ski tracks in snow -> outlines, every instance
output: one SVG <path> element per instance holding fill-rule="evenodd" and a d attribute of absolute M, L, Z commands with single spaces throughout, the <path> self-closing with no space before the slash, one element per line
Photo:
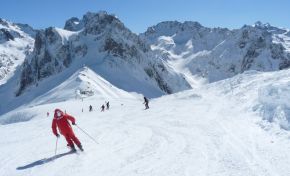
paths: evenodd
<path fill-rule="evenodd" d="M 182 104 L 171 105 L 172 108 L 160 111 L 152 109 L 145 112 L 149 116 L 139 114 L 140 112 L 132 110 L 135 116 L 124 115 L 131 118 L 126 118 L 117 122 L 124 126 L 115 132 L 123 135 L 117 137 L 121 145 L 111 144 L 115 146 L 115 152 L 119 154 L 125 152 L 127 154 L 121 154 L 120 168 L 116 174 L 121 175 L 182 175 L 186 176 L 194 174 L 199 176 L 224 175 L 272 176 L 279 175 L 269 162 L 261 156 L 262 152 L 257 151 L 257 137 L 263 137 L 260 133 L 256 134 L 260 129 L 257 125 L 239 117 L 232 117 L 238 113 L 234 108 L 228 112 L 224 112 L 229 109 L 224 107 L 229 105 L 216 97 L 211 101 L 220 102 L 220 106 L 212 106 L 209 100 L 204 101 L 196 101 L 193 105 L 192 112 L 188 114 L 188 106 L 183 107 Z M 180 112 L 180 116 L 173 116 L 171 111 Z M 153 106 L 166 106 L 166 104 L 159 105 L 157 101 Z M 251 133 L 243 133 L 248 129 Z M 127 148 L 132 148 L 129 153 Z M 116 133 L 111 135 L 116 137 Z M 135 134 L 135 137 L 130 136 Z"/>
<path fill-rule="evenodd" d="M 53 143 L 45 146 L 47 133 L 51 132 L 47 124 L 51 125 L 51 120 L 35 120 L 17 125 L 20 129 L 24 129 L 27 133 L 6 140 L 7 147 L 3 148 L 5 153 L 1 165 L 1 175 L 50 175 L 80 175 L 131 176 L 135 175 L 150 176 L 190 176 L 194 175 L 203 176 L 283 176 L 289 175 L 290 171 L 287 166 L 290 156 L 287 152 L 290 147 L 288 142 L 276 139 L 274 144 L 269 142 L 275 137 L 262 130 L 255 122 L 255 117 L 240 111 L 234 103 L 221 97 L 204 91 L 194 95 L 190 92 L 168 96 L 153 100 L 150 102 L 151 109 L 144 111 L 141 102 L 127 99 L 122 107 L 118 99 L 111 101 L 112 109 L 103 113 L 96 111 L 88 113 L 84 112 L 77 115 L 77 123 L 82 127 L 100 143 L 97 145 L 75 128 L 75 132 L 83 144 L 85 152 L 75 155 L 69 155 L 41 165 L 21 170 L 16 170 L 17 166 L 23 166 L 52 153 Z M 20 146 L 13 156 L 8 156 L 7 152 L 12 145 Z M 60 140 L 59 154 L 66 150 L 64 140 Z M 13 132 L 15 128 L 4 127 L 9 132 Z M 32 153 L 29 149 L 35 150 L 37 157 L 33 157 Z M 24 140 L 28 136 L 32 137 L 31 141 Z M 38 134 L 31 130 L 37 127 Z M 67 106 L 76 107 L 69 102 Z M 87 101 L 87 105 L 94 103 Z"/>

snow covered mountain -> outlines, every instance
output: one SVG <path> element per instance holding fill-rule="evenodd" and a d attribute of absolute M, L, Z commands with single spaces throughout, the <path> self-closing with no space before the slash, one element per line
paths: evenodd
<path fill-rule="evenodd" d="M 24 62 L 20 62 L 22 69 L 6 84 L 0 87 L 0 98 L 11 97 L 6 102 L 12 106 L 23 104 L 23 100 L 30 101 L 39 96 L 46 93 L 48 87 L 52 89 L 59 85 L 80 69 L 87 65 L 94 72 L 115 86 L 126 91 L 141 93 L 150 97 L 157 97 L 161 95 L 173 93 L 188 89 L 198 87 L 207 81 L 213 82 L 231 77 L 247 70 L 271 71 L 289 68 L 290 50 L 290 34 L 289 30 L 277 28 L 270 25 L 258 22 L 253 26 L 245 26 L 240 29 L 232 30 L 224 28 L 207 28 L 196 22 L 186 22 L 182 23 L 175 21 L 162 22 L 148 29 L 145 33 L 138 35 L 133 33 L 116 17 L 105 12 L 94 13 L 88 12 L 80 19 L 74 17 L 66 21 L 64 29 L 52 27 L 37 32 L 37 35 L 29 26 L 19 25 L 15 28 L 23 31 L 21 35 L 29 36 L 31 43 L 35 35 L 35 43 L 32 53 L 27 56 Z M 1 105 L 0 114 L 4 112 L 6 108 Z M 8 23 L 10 27 L 17 24 Z M 53 82 L 46 86 L 45 82 Z M 41 90 L 38 86 L 47 88 Z M 28 47 L 30 52 L 32 47 Z M 30 96 L 31 92 L 35 96 Z M 27 99 L 23 97 L 32 97 Z"/>
<path fill-rule="evenodd" d="M 165 93 L 172 93 L 191 88 L 182 75 L 173 71 L 170 67 L 163 63 L 163 58 L 151 51 L 150 47 L 143 42 L 138 36 L 125 27 L 123 23 L 116 17 L 105 12 L 95 13 L 88 12 L 82 19 L 72 18 L 66 22 L 64 29 L 55 28 L 51 27 L 41 31 L 36 34 L 35 45 L 32 55 L 25 60 L 20 80 L 20 86 L 17 95 L 21 95 L 23 91 L 32 85 L 37 85 L 39 81 L 61 72 L 66 69 L 77 70 L 85 65 L 87 65 L 97 73 L 114 85 L 127 91 L 132 91 L 142 93 L 148 96 L 153 97 L 159 96 Z"/>
<path fill-rule="evenodd" d="M 96 13 L 87 12 L 77 24 L 75 17 L 67 21 L 64 29 L 51 27 L 44 30 L 38 31 L 35 37 L 35 42 L 33 52 L 25 58 L 20 71 L 4 85 L 0 86 L 0 98 L 6 100 L 5 104 L 0 105 L 0 114 L 3 114 L 30 102 L 36 98 L 45 94 L 64 82 L 81 69 L 87 66 L 94 72 L 115 86 L 129 92 L 135 92 L 143 94 L 149 97 L 155 97 L 188 89 L 191 87 L 184 78 L 182 74 L 176 72 L 166 64 L 163 57 L 156 54 L 135 34 L 125 27 L 123 23 L 117 18 L 104 12 Z M 72 27 L 73 23 L 77 27 Z"/>
<path fill-rule="evenodd" d="M 16 24 L 0 18 L 0 85 L 1 85 L 7 82 L 7 80 L 13 76 L 15 71 L 16 71 L 16 68 L 22 64 L 25 58 L 28 54 L 32 52 L 34 43 L 34 39 L 36 31 L 28 25 L 24 24 Z"/>
<path fill-rule="evenodd" d="M 178 71 L 182 73 L 188 73 L 206 78 L 209 83 L 231 77 L 246 70 L 269 71 L 279 70 L 289 68 L 290 64 L 290 45 L 289 30 L 274 27 L 268 24 L 263 24 L 259 21 L 252 26 L 245 25 L 241 29 L 231 30 L 223 28 L 208 28 L 203 26 L 196 22 L 186 22 L 182 23 L 174 21 L 163 22 L 149 28 L 145 33 L 141 34 L 142 38 L 148 42 L 155 51 L 168 56 L 170 65 Z"/>
<path fill-rule="evenodd" d="M 15 24 L 2 20 L 0 31 L 1 37 L 0 48 L 4 47 L 3 53 L 17 54 L 22 58 L 9 67 L 0 86 L 0 132 L 1 136 L 0 147 L 0 175 L 19 175 L 23 176 L 40 175 L 66 175 L 75 176 L 79 175 L 150 176 L 202 175 L 213 176 L 290 176 L 290 144 L 289 140 L 290 136 L 290 71 L 289 67 L 290 33 L 288 29 L 282 29 L 258 22 L 253 26 L 245 26 L 240 29 L 232 30 L 221 28 L 206 28 L 196 22 L 163 22 L 150 28 L 143 34 L 137 35 L 133 33 L 115 16 L 101 12 L 85 14 L 82 19 L 72 18 L 65 23 L 64 29 L 51 27 L 36 33 L 27 25 Z M 84 152 L 68 153 L 67 143 L 63 137 L 56 138 L 51 131 L 52 114 L 57 107 L 76 118 L 76 126 L 71 126 L 84 147 Z M 155 98 L 150 99 L 149 109 L 144 110 L 142 94 Z M 101 113 L 99 107 L 109 100 L 111 108 Z M 7 55 L 3 61 L 13 60 L 12 55 Z M 89 111 L 89 105 L 93 105 L 93 111 Z M 204 78 L 210 83 L 205 84 Z"/>

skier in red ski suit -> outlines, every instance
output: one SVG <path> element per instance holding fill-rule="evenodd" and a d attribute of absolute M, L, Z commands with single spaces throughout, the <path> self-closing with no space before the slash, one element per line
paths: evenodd
<path fill-rule="evenodd" d="M 74 144 L 75 143 L 78 147 L 79 149 L 83 151 L 82 145 L 81 144 L 77 137 L 75 135 L 69 122 L 70 120 L 72 123 L 72 125 L 75 125 L 75 118 L 67 114 L 65 114 L 59 109 L 55 109 L 54 116 L 52 123 L 52 130 L 55 136 L 59 137 L 59 135 L 57 131 L 57 127 L 60 132 L 65 138 L 68 144 L 68 146 L 73 150 L 71 151 L 76 151 Z"/>

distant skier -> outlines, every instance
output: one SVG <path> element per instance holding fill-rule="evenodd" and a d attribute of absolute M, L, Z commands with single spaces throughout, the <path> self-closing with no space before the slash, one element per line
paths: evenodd
<path fill-rule="evenodd" d="M 89 107 L 89 110 L 90 112 L 93 111 L 93 108 L 91 104 Z"/>
<path fill-rule="evenodd" d="M 149 101 L 144 95 L 144 103 L 142 104 L 145 104 L 145 109 L 149 109 Z"/>
<path fill-rule="evenodd" d="M 101 112 L 104 112 L 105 108 L 104 103 L 101 107 Z"/>
<path fill-rule="evenodd" d="M 49 112 L 47 112 L 47 117 L 49 117 Z"/>
<path fill-rule="evenodd" d="M 80 141 L 79 140 L 75 135 L 71 126 L 69 122 L 70 120 L 72 123 L 72 125 L 75 125 L 75 118 L 67 114 L 65 114 L 59 109 L 55 109 L 54 116 L 52 123 L 52 130 L 56 137 L 59 137 L 57 130 L 58 127 L 59 132 L 64 136 L 68 144 L 68 145 L 71 149 L 71 151 L 75 152 L 76 150 L 74 144 L 75 143 L 82 152 L 83 150 L 83 148 Z"/>
<path fill-rule="evenodd" d="M 108 111 L 110 106 L 109 102 L 109 100 L 106 104 L 106 108 Z"/>

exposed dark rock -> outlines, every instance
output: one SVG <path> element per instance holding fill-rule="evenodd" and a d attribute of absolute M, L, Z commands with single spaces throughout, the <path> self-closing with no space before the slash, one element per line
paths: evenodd
<path fill-rule="evenodd" d="M 5 41 L 14 40 L 14 38 L 12 34 L 6 29 L 2 29 L 4 28 L 0 29 L 0 40 L 2 35 Z"/>
<path fill-rule="evenodd" d="M 80 21 L 81 20 L 75 17 L 73 17 L 71 18 L 70 19 L 66 21 L 64 28 L 65 30 L 74 31 L 78 31 L 82 29 L 83 27 L 83 23 Z"/>

